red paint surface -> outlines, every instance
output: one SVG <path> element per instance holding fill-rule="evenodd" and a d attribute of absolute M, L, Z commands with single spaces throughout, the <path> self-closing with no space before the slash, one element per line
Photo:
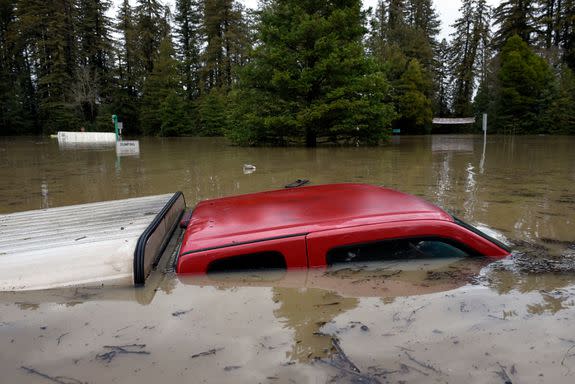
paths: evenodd
<path fill-rule="evenodd" d="M 283 254 L 289 268 L 302 267 L 316 267 L 325 265 L 325 253 L 334 247 L 372 241 L 415 236 L 430 236 L 443 237 L 461 242 L 481 254 L 492 257 L 503 257 L 509 254 L 494 244 L 454 223 L 451 216 L 439 208 L 414 196 L 376 186 L 360 184 L 334 184 L 279 190 L 204 201 L 195 208 L 184 237 L 177 266 L 177 273 L 205 272 L 210 262 L 216 259 L 258 252 L 276 251 Z"/>

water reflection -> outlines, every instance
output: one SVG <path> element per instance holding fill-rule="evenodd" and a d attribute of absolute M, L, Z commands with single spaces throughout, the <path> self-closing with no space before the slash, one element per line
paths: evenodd
<path fill-rule="evenodd" d="M 522 293 L 527 293 L 537 291 L 551 291 L 564 288 L 575 284 L 575 274 L 538 273 L 534 274 L 519 273 L 504 269 L 499 270 L 491 270 L 485 274 L 489 287 L 501 294 L 508 294 L 514 291 Z"/>
<path fill-rule="evenodd" d="M 60 151 L 67 151 L 84 150 L 107 151 L 113 150 L 116 142 L 106 142 L 102 143 L 98 142 L 94 143 L 86 142 L 58 142 L 58 147 Z"/>
<path fill-rule="evenodd" d="M 320 332 L 321 328 L 327 323 L 331 322 L 340 314 L 355 308 L 358 304 L 359 300 L 355 298 L 345 298 L 334 292 L 311 288 L 295 289 L 276 287 L 273 291 L 273 299 L 279 306 L 274 312 L 275 316 L 288 327 L 294 331 L 293 344 L 291 350 L 287 355 L 290 360 L 301 362 L 308 362 L 318 358 L 323 358 L 329 356 L 332 345 L 332 337 Z"/>
<path fill-rule="evenodd" d="M 42 199 L 42 204 L 41 208 L 44 209 L 49 208 L 49 202 L 48 198 L 49 192 L 48 186 L 46 180 L 43 180 L 40 187 Z"/>
<path fill-rule="evenodd" d="M 147 305 L 151 303 L 159 287 L 150 286 L 145 288 L 119 288 L 112 287 L 102 288 L 84 287 L 66 288 L 36 291 L 10 292 L 0 292 L 0 303 L 17 303 L 21 309 L 31 310 L 35 310 L 39 309 L 41 304 L 59 304 L 67 306 L 72 306 L 93 301 L 103 302 L 110 301 L 116 301 L 135 302 L 143 305 Z"/>
<path fill-rule="evenodd" d="M 400 260 L 364 263 L 347 263 L 327 268 L 296 270 L 257 271 L 233 273 L 217 273 L 206 275 L 186 275 L 178 276 L 178 280 L 186 285 L 207 286 L 215 286 L 221 288 L 250 287 L 263 287 L 309 289 L 319 289 L 336 293 L 343 297 L 380 297 L 391 298 L 399 296 L 407 296 L 420 295 L 451 290 L 468 284 L 489 261 L 485 259 L 465 258 L 438 258 L 434 259 Z"/>
<path fill-rule="evenodd" d="M 432 137 L 432 152 L 441 152 L 445 151 L 450 152 L 474 152 L 474 138 L 471 136 L 449 136 L 437 135 Z"/>
<path fill-rule="evenodd" d="M 528 313 L 535 315 L 540 315 L 547 312 L 551 314 L 555 314 L 562 310 L 575 306 L 575 302 L 572 296 L 561 294 L 563 293 L 559 292 L 554 294 L 548 293 L 542 293 L 541 295 L 544 302 L 537 304 L 528 304 L 527 309 Z"/>

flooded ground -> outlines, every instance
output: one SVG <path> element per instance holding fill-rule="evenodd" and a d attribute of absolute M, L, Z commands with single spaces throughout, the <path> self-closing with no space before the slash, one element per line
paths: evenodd
<path fill-rule="evenodd" d="M 493 137 L 441 136 L 396 138 L 389 146 L 378 148 L 233 148 L 220 139 L 141 139 L 139 156 L 117 157 L 114 148 L 67 148 L 47 139 L 0 139 L 0 214 L 72 204 L 183 191 L 190 206 L 200 199 L 278 188 L 300 177 L 316 182 L 362 182 L 385 185 L 424 197 L 469 221 L 499 231 L 515 245 L 510 259 L 488 265 L 483 260 L 447 259 L 346 266 L 327 271 L 297 271 L 179 278 L 156 271 L 146 288 L 91 289 L 81 288 L 21 293 L 0 293 L 0 366 L 3 383 L 155 383 L 159 382 L 364 383 L 464 382 L 477 383 L 572 383 L 575 371 L 575 137 Z"/>

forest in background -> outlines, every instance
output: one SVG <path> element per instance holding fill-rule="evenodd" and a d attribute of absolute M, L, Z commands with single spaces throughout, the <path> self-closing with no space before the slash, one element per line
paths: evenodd
<path fill-rule="evenodd" d="M 398 127 L 405 134 L 446 132 L 431 124 L 433 117 L 469 117 L 489 113 L 490 131 L 505 134 L 575 134 L 575 0 L 504 0 L 493 10 L 482 0 L 463 0 L 451 39 L 439 41 L 440 21 L 432 0 L 384 0 L 374 9 L 363 11 L 359 0 L 262 0 L 256 10 L 246 9 L 236 0 L 176 0 L 173 10 L 158 0 L 123 0 L 115 17 L 110 17 L 110 0 L 0 0 L 0 135 L 27 135 L 48 134 L 63 130 L 111 131 L 111 114 L 117 114 L 127 135 L 194 136 L 226 136 L 241 145 L 377 144 Z M 480 126 L 451 127 L 457 132 L 480 131 Z"/>

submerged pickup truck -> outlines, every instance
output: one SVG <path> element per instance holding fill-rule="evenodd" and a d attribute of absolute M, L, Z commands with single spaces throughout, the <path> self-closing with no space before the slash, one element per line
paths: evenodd
<path fill-rule="evenodd" d="M 176 263 L 177 274 L 185 274 L 268 268 L 316 268 L 342 263 L 394 259 L 475 256 L 497 259 L 507 257 L 511 251 L 505 244 L 456 218 L 439 208 L 417 197 L 390 189 L 366 184 L 333 184 L 285 189 L 202 201 L 181 220 L 185 232 Z"/>
<path fill-rule="evenodd" d="M 382 187 L 362 184 L 335 184 L 331 185 L 307 186 L 202 201 L 181 217 L 187 206 L 183 194 L 178 193 L 85 204 L 0 215 L 0 252 L 2 259 L 0 270 L 0 291 L 34 290 L 79 285 L 142 285 L 160 262 L 175 267 L 178 274 L 186 274 L 261 269 L 290 269 L 315 268 L 350 262 L 382 261 L 396 259 L 479 256 L 494 259 L 506 257 L 510 253 L 505 244 L 466 224 L 439 208 L 417 197 Z M 184 232 L 176 230 L 179 222 Z"/>

